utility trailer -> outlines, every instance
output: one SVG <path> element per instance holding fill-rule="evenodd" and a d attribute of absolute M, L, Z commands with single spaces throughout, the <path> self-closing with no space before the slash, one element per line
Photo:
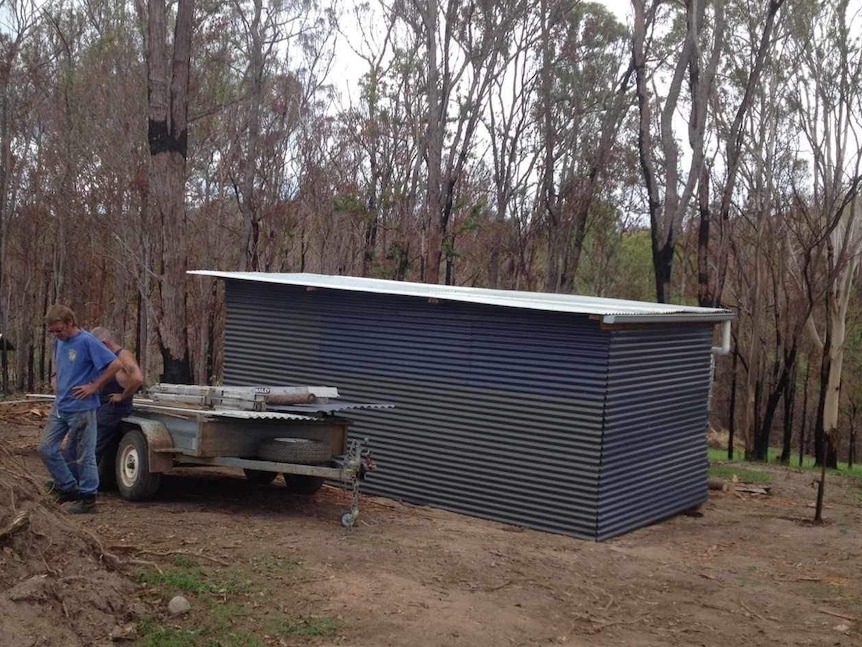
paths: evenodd
<path fill-rule="evenodd" d="M 348 410 L 392 407 L 387 404 L 363 404 L 338 401 L 337 389 L 329 387 L 293 387 L 285 386 L 227 387 L 157 384 L 148 390 L 150 398 L 135 398 L 133 413 L 122 420 L 115 442 L 100 460 L 99 471 L 103 486 L 115 483 L 121 495 L 132 502 L 151 499 L 158 490 L 162 475 L 178 467 L 213 466 L 241 468 L 250 481 L 266 485 L 281 474 L 287 488 L 294 493 L 314 494 L 326 480 L 344 482 L 352 491 L 352 506 L 341 517 L 342 526 L 352 527 L 358 518 L 360 483 L 366 472 L 375 468 L 369 451 L 361 439 L 348 439 L 349 420 L 341 415 Z"/>

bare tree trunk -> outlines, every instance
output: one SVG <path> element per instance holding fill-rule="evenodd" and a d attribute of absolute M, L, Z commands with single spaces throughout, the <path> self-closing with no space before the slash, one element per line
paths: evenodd
<path fill-rule="evenodd" d="M 10 130 L 10 109 L 9 90 L 11 70 L 17 54 L 17 42 L 10 49 L 6 60 L 0 62 L 0 294 L 2 294 L 5 283 L 5 255 L 7 218 L 6 213 L 8 202 L 9 177 L 12 163 Z"/>
<path fill-rule="evenodd" d="M 212 285 L 210 298 L 211 306 L 209 310 L 210 315 L 207 319 L 207 329 L 205 353 L 205 383 L 209 385 L 215 384 L 216 366 L 215 356 L 216 352 L 217 334 L 216 335 L 217 314 L 219 307 L 219 300 L 218 281 L 212 281 Z"/>
<path fill-rule="evenodd" d="M 672 269 L 676 238 L 695 189 L 701 179 L 704 160 L 704 140 L 709 96 L 713 89 L 715 74 L 723 46 L 724 14 L 723 1 L 712 3 L 715 11 L 713 44 L 706 64 L 703 68 L 700 41 L 705 25 L 705 3 L 686 0 L 686 30 L 663 105 L 659 111 L 660 119 L 659 141 L 654 144 L 651 132 L 653 103 L 657 102 L 651 90 L 651 78 L 647 70 L 647 36 L 652 30 L 658 3 L 647 8 L 645 0 L 631 0 L 634 11 L 633 56 L 639 110 L 638 145 L 641 169 L 647 193 L 650 218 L 652 251 L 657 301 L 668 302 L 671 296 Z M 689 167 L 680 193 L 679 151 L 673 123 L 677 113 L 681 93 L 686 80 L 690 91 L 691 107 L 688 126 L 688 139 L 691 150 Z M 658 167 L 663 168 L 663 197 L 659 191 Z M 656 163 L 657 158 L 662 160 L 661 164 Z"/>
<path fill-rule="evenodd" d="M 738 375 L 737 371 L 739 355 L 738 350 L 734 345 L 731 390 L 729 408 L 728 429 L 729 433 L 728 446 L 728 460 L 733 460 L 734 456 L 735 430 L 735 418 L 737 394 L 737 389 Z"/>
<path fill-rule="evenodd" d="M 443 233 L 441 225 L 441 171 L 444 130 L 442 122 L 442 97 L 440 96 L 437 41 L 438 19 L 437 3 L 430 0 L 426 0 L 423 18 L 426 38 L 427 68 L 427 81 L 428 115 L 425 140 L 425 153 L 428 171 L 428 180 L 426 204 L 427 212 L 427 225 L 426 250 L 424 274 L 422 278 L 424 282 L 434 284 L 439 283 Z"/>
<path fill-rule="evenodd" d="M 708 168 L 704 166 L 699 184 L 698 195 L 698 208 L 699 220 L 697 254 L 698 282 L 698 304 L 705 307 L 712 304 L 713 299 L 710 293 L 709 279 L 710 273 L 708 252 L 710 237 L 711 214 L 709 202 L 709 173 Z"/>
<path fill-rule="evenodd" d="M 727 232 L 730 215 L 730 209 L 739 170 L 741 153 L 745 140 L 744 121 L 753 100 L 753 95 L 759 83 L 773 41 L 772 37 L 777 14 L 785 0 L 770 0 L 753 66 L 750 69 L 742 99 L 736 111 L 726 144 L 727 168 L 725 174 L 725 180 L 718 212 L 719 245 L 715 258 L 715 280 L 710 282 L 709 263 L 709 211 L 701 214 L 701 235 L 698 252 L 699 282 L 698 300 L 700 305 L 706 307 L 718 307 L 721 302 L 728 266 Z M 706 222 L 704 232 L 704 217 Z"/>
<path fill-rule="evenodd" d="M 15 107 L 10 95 L 14 90 L 13 72 L 16 68 L 19 55 L 26 32 L 30 29 L 37 13 L 36 5 L 32 5 L 29 9 L 14 6 L 10 9 L 15 19 L 4 25 L 3 44 L 3 60 L 0 60 L 0 294 L 5 293 L 7 266 L 7 244 L 9 224 L 14 206 L 16 193 L 11 177 L 13 171 L 12 132 L 15 116 Z M 3 311 L 4 336 L 8 336 L 8 307 Z M 7 376 L 4 370 L 3 390 L 7 392 Z M 25 350 L 23 340 L 19 340 L 19 354 Z"/>
<path fill-rule="evenodd" d="M 240 270 L 258 271 L 260 267 L 260 216 L 256 186 L 257 174 L 263 87 L 263 49 L 261 29 L 262 0 L 254 0 L 254 10 L 249 32 L 251 44 L 249 72 L 251 79 L 250 99 L 248 126 L 245 132 L 245 154 L 240 163 L 241 176 L 235 190 L 243 220 L 241 244 Z"/>
<path fill-rule="evenodd" d="M 783 428 L 782 451 L 780 458 L 780 462 L 785 465 L 789 464 L 791 451 L 793 428 L 793 416 L 795 400 L 797 366 L 794 364 L 784 390 L 784 417 Z"/>
<path fill-rule="evenodd" d="M 747 373 L 744 387 L 746 400 L 743 412 L 743 431 L 745 442 L 745 458 L 749 459 L 756 454 L 755 441 L 758 430 L 759 402 L 757 395 L 760 385 L 764 353 L 764 349 L 761 339 L 761 331 L 765 326 L 763 319 L 763 313 L 765 309 L 761 307 L 764 298 L 763 287 L 765 283 L 763 263 L 760 258 L 754 258 L 754 275 L 749 288 L 749 302 L 751 306 L 751 315 L 748 333 L 749 341 L 749 356 L 747 364 Z"/>
<path fill-rule="evenodd" d="M 753 400 L 752 404 L 753 416 L 753 428 L 751 448 L 747 445 L 745 458 L 749 461 L 765 461 L 768 448 L 768 434 L 766 441 L 765 450 L 762 438 L 761 431 L 764 427 L 761 415 L 761 409 L 764 387 L 762 378 L 758 377 L 754 383 L 753 388 Z"/>
<path fill-rule="evenodd" d="M 820 464 L 821 468 L 820 477 L 818 484 L 816 501 L 814 523 L 821 524 L 823 520 L 822 516 L 825 488 L 826 466 L 826 457 L 820 454 Z"/>
<path fill-rule="evenodd" d="M 44 317 L 40 317 L 40 338 L 42 341 L 41 346 L 39 368 L 39 376 L 40 382 L 45 383 L 51 371 L 51 363 L 53 360 L 48 350 L 47 337 L 47 325 L 44 320 Z M 43 299 L 41 313 L 46 313 L 50 302 L 50 286 L 51 282 L 48 273 L 46 273 L 44 289 L 42 295 Z M 46 363 L 46 356 L 48 360 Z"/>
<path fill-rule="evenodd" d="M 31 342 L 28 348 L 27 371 L 27 391 L 31 393 L 35 392 L 35 345 Z"/>
<path fill-rule="evenodd" d="M 367 212 L 365 222 L 361 272 L 361 276 L 369 276 L 375 258 L 378 234 L 379 220 L 378 196 L 379 172 L 377 156 L 377 141 L 371 143 L 371 150 L 369 155 L 370 177 L 366 206 Z"/>
<path fill-rule="evenodd" d="M 151 158 L 148 205 L 155 213 L 154 223 L 161 232 L 158 282 L 156 300 L 156 330 L 163 363 L 162 382 L 187 383 L 192 380 L 187 329 L 186 245 L 186 212 L 184 203 L 188 136 L 187 123 L 189 73 L 194 6 L 194 0 L 178 0 L 170 80 L 168 84 L 168 51 L 165 0 L 149 0 L 147 54 L 149 107 L 148 141 Z"/>
<path fill-rule="evenodd" d="M 830 439 L 829 432 L 824 426 L 827 395 L 829 388 L 829 377 L 831 369 L 831 347 L 832 343 L 830 327 L 828 325 L 824 339 L 823 355 L 821 359 L 820 376 L 820 387 L 818 401 L 816 422 L 814 433 L 815 463 L 819 465 L 821 461 L 825 460 L 828 467 L 837 467 L 837 453 Z"/>
<path fill-rule="evenodd" d="M 540 38 L 542 55 L 540 97 L 543 149 L 544 154 L 541 193 L 541 203 L 547 231 L 547 260 L 545 292 L 558 292 L 560 287 L 560 248 L 567 243 L 559 228 L 561 223 L 560 206 L 555 190 L 556 161 L 555 156 L 555 132 L 553 124 L 552 63 L 550 28 L 550 18 L 547 0 L 542 0 L 540 4 L 541 22 L 541 33 Z"/>
<path fill-rule="evenodd" d="M 5 337 L 0 342 L 0 356 L 2 359 L 2 389 L 3 393 L 9 393 L 8 383 L 9 379 L 8 347 Z"/>
<path fill-rule="evenodd" d="M 812 364 L 810 355 L 807 359 L 804 385 L 803 398 L 802 418 L 800 428 L 798 466 L 802 466 L 806 448 L 806 431 L 808 423 L 808 409 L 810 382 L 811 363 Z"/>
<path fill-rule="evenodd" d="M 826 294 L 826 336 L 829 342 L 824 348 L 824 360 L 828 354 L 828 370 L 823 388 L 825 395 L 823 399 L 823 430 L 830 444 L 830 450 L 828 455 L 830 467 L 837 467 L 837 435 L 840 394 L 847 333 L 847 318 L 849 302 L 853 295 L 853 284 L 858 271 L 860 248 L 862 244 L 859 233 L 862 228 L 856 218 L 862 217 L 862 200 L 855 198 L 842 210 L 840 226 L 830 233 L 827 250 L 830 266 L 840 269 Z M 837 252 L 839 260 L 833 261 Z"/>
<path fill-rule="evenodd" d="M 616 90 L 611 99 L 612 103 L 602 119 L 598 145 L 593 156 L 587 176 L 580 181 L 573 205 L 573 244 L 564 248 L 571 251 L 563 276 L 561 291 L 565 293 L 572 292 L 580 261 L 585 240 L 588 217 L 594 202 L 602 172 L 608 165 L 620 127 L 629 107 L 629 85 L 635 69 L 630 66 L 620 80 Z"/>

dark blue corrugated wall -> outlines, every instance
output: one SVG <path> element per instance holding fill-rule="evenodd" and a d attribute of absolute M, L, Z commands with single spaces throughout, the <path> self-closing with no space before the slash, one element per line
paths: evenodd
<path fill-rule="evenodd" d="M 708 494 L 706 429 L 708 424 L 708 406 L 712 328 L 708 325 L 683 325 L 677 324 L 616 330 L 610 333 L 611 339 L 600 486 L 598 540 L 614 536 L 695 506 L 706 500 Z"/>
<path fill-rule="evenodd" d="M 624 368 L 626 352 L 636 354 L 639 331 L 608 333 L 589 317 L 448 302 L 433 303 L 415 298 L 227 280 L 227 320 L 225 344 L 225 384 L 317 384 L 337 387 L 345 400 L 391 402 L 397 409 L 356 412 L 351 433 L 369 438 L 380 469 L 367 480 L 366 491 L 491 519 L 591 539 L 610 536 L 680 510 L 676 494 L 668 504 L 652 503 L 648 514 L 625 506 L 625 470 L 617 467 L 616 446 L 603 458 L 603 443 L 606 397 L 614 415 L 625 416 L 626 377 L 610 378 L 612 361 Z M 615 442 L 634 443 L 636 452 L 649 445 L 636 434 L 640 426 L 608 425 Z M 705 488 L 705 440 L 698 481 Z M 687 360 L 675 353 L 665 368 Z M 661 380 L 661 370 L 646 377 Z M 630 466 L 632 476 L 647 480 Z M 699 437 L 704 440 L 705 419 Z"/>

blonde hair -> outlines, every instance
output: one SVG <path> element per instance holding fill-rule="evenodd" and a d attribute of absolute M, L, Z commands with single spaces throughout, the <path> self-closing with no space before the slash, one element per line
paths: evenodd
<path fill-rule="evenodd" d="M 45 317 L 45 322 L 49 325 L 58 322 L 68 323 L 77 326 L 76 316 L 73 310 L 67 306 L 60 304 L 55 304 L 50 306 Z"/>

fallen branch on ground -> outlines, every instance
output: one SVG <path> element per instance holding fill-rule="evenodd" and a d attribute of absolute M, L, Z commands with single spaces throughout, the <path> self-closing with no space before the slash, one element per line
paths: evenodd
<path fill-rule="evenodd" d="M 122 550 L 144 554 L 158 556 L 180 555 L 205 559 L 226 567 L 230 566 L 230 563 L 220 559 L 206 555 L 202 553 L 179 550 L 155 551 L 144 549 L 136 546 L 128 545 L 113 545 L 109 547 L 113 550 Z"/>
<path fill-rule="evenodd" d="M 29 522 L 29 515 L 27 511 L 19 511 L 9 524 L 0 531 L 0 540 L 27 526 Z"/>
<path fill-rule="evenodd" d="M 742 607 L 748 614 L 753 616 L 761 620 L 765 621 L 780 622 L 777 618 L 765 617 L 751 610 L 745 603 L 740 600 L 739 603 Z"/>
<path fill-rule="evenodd" d="M 835 617 L 853 622 L 858 622 L 858 619 L 852 616 L 847 615 L 834 612 L 821 608 L 817 608 L 818 612 Z"/>

